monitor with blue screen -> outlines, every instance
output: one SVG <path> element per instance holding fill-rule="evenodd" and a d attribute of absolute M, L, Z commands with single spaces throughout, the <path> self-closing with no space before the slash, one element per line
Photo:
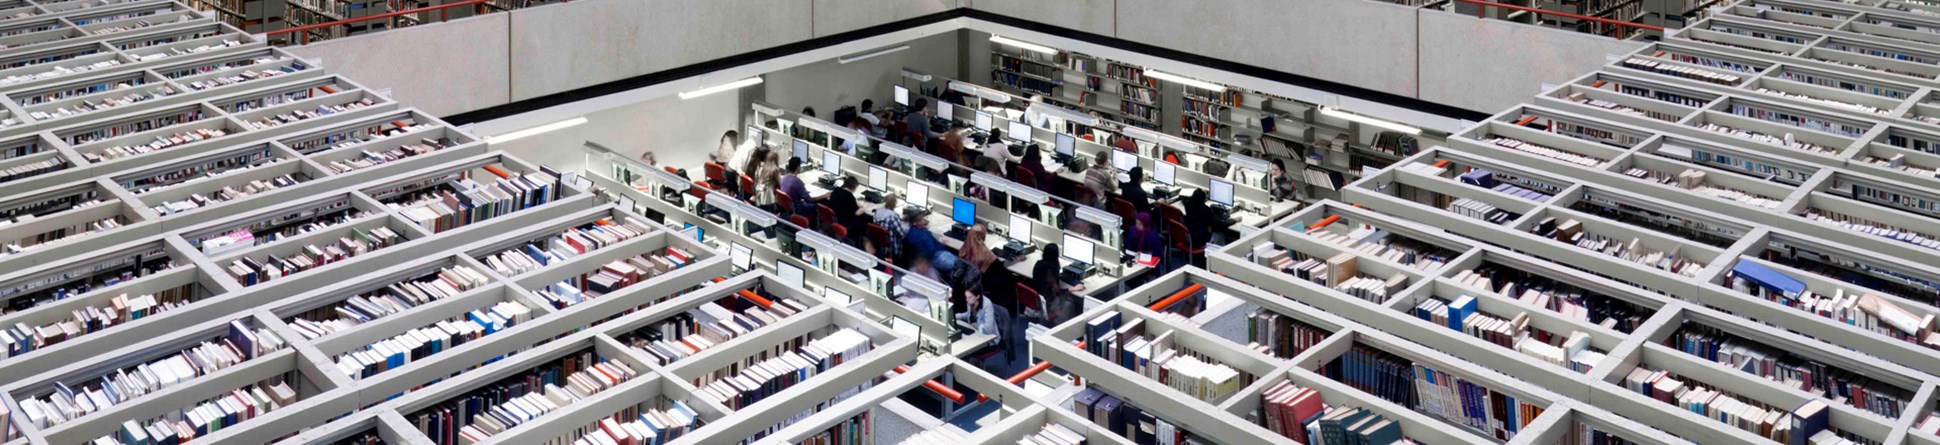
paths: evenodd
<path fill-rule="evenodd" d="M 966 225 L 971 225 L 975 224 L 976 207 L 975 203 L 962 198 L 953 198 L 953 209 L 952 218 L 955 223 Z"/>

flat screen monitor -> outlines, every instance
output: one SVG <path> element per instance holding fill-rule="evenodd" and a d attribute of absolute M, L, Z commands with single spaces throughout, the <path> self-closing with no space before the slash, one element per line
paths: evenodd
<path fill-rule="evenodd" d="M 1214 203 L 1231 207 L 1234 203 L 1234 186 L 1232 183 L 1217 179 L 1210 179 L 1210 195 L 1209 200 Z"/>
<path fill-rule="evenodd" d="M 751 140 L 756 144 L 761 144 L 765 140 L 766 132 L 761 130 L 760 126 L 754 125 L 747 125 L 745 137 Z"/>
<path fill-rule="evenodd" d="M 1070 134 L 1058 133 L 1055 137 L 1055 141 L 1054 150 L 1056 154 L 1062 155 L 1068 157 L 1075 155 L 1075 148 L 1076 138 Z"/>
<path fill-rule="evenodd" d="M 750 270 L 752 266 L 752 250 L 748 247 L 737 242 L 731 242 L 730 251 L 731 249 L 731 264 L 734 269 L 743 271 Z"/>
<path fill-rule="evenodd" d="M 1015 120 L 1010 122 L 1007 131 L 1007 137 L 1012 140 L 1018 142 L 1027 143 L 1031 141 L 1032 133 L 1032 127 L 1027 123 Z"/>
<path fill-rule="evenodd" d="M 915 180 L 911 180 L 906 183 L 905 191 L 907 204 L 927 208 L 928 204 L 927 196 L 930 188 L 927 184 Z"/>
<path fill-rule="evenodd" d="M 850 304 L 853 298 L 845 293 L 836 290 L 833 286 L 829 286 L 824 288 L 824 296 L 828 301 L 844 305 Z"/>
<path fill-rule="evenodd" d="M 1021 243 L 1030 243 L 1031 222 L 1028 216 L 1016 213 L 1009 214 L 1009 225 L 1007 231 L 1007 236 L 1009 240 Z"/>
<path fill-rule="evenodd" d="M 984 111 L 977 111 L 974 125 L 976 130 L 987 133 L 994 127 L 994 118 L 991 113 Z"/>
<path fill-rule="evenodd" d="M 804 279 L 803 270 L 787 263 L 782 259 L 778 258 L 776 262 L 776 274 L 778 279 L 785 284 L 799 288 L 803 288 L 804 284 Z"/>
<path fill-rule="evenodd" d="M 1128 172 L 1139 164 L 1137 155 L 1129 151 L 1115 148 L 1112 152 L 1112 163 L 1115 169 L 1119 172 Z"/>
<path fill-rule="evenodd" d="M 909 90 L 902 86 L 894 86 L 894 100 L 896 104 L 905 106 L 909 105 Z"/>
<path fill-rule="evenodd" d="M 955 223 L 966 225 L 971 225 L 975 224 L 975 219 L 976 207 L 975 203 L 962 198 L 953 198 L 952 218 Z"/>
<path fill-rule="evenodd" d="M 813 160 L 809 156 L 809 145 L 806 141 L 797 139 L 793 141 L 791 154 L 793 158 L 799 159 L 803 162 L 810 162 Z"/>
<path fill-rule="evenodd" d="M 895 332 L 907 336 L 907 338 L 920 338 L 921 332 L 921 327 L 916 323 L 900 316 L 893 316 L 888 326 Z"/>
<path fill-rule="evenodd" d="M 1154 179 L 1161 184 L 1168 186 L 1176 185 L 1176 165 L 1166 162 L 1156 162 L 1155 165 Z"/>
<path fill-rule="evenodd" d="M 947 103 L 939 103 L 937 116 L 943 119 L 948 120 L 953 119 L 954 105 Z"/>
<path fill-rule="evenodd" d="M 871 166 L 869 172 L 868 182 L 867 184 L 870 189 L 880 192 L 887 190 L 886 185 L 887 176 L 885 170 L 879 167 Z"/>
<path fill-rule="evenodd" d="M 1086 265 L 1094 264 L 1094 244 L 1082 238 L 1069 233 L 1065 233 L 1062 238 L 1062 243 L 1060 256 L 1066 259 Z"/>
<path fill-rule="evenodd" d="M 836 151 L 832 150 L 823 150 L 821 170 L 830 175 L 840 175 L 841 156 Z"/>

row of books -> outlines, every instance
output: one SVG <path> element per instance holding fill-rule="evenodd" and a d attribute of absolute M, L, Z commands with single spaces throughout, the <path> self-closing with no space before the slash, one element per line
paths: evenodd
<path fill-rule="evenodd" d="M 873 432 L 872 410 L 866 410 L 858 414 L 835 424 L 826 429 L 811 435 L 798 442 L 801 445 L 876 445 Z M 742 443 L 750 443 L 755 439 L 751 439 Z"/>
<path fill-rule="evenodd" d="M 145 54 L 132 54 L 129 56 L 138 62 L 158 60 L 174 56 L 185 56 L 207 52 L 244 45 L 240 40 L 224 40 L 214 43 L 208 43 L 186 48 L 182 47 L 170 48 L 165 51 Z"/>
<path fill-rule="evenodd" d="M 1418 411 L 1464 425 L 1500 440 L 1510 440 L 1545 409 L 1541 406 L 1518 399 L 1515 395 L 1494 390 L 1482 384 L 1432 366 L 1414 362 L 1411 374 L 1419 404 L 1410 406 Z"/>
<path fill-rule="evenodd" d="M 595 423 L 583 426 L 572 432 L 542 443 L 546 445 L 662 445 L 676 440 L 698 428 L 704 423 L 697 412 L 680 400 L 659 403 L 666 408 L 650 408 L 638 405 L 627 408 Z"/>
<path fill-rule="evenodd" d="M 731 409 L 739 410 L 809 379 L 823 372 L 868 353 L 875 346 L 868 336 L 849 328 L 842 328 L 812 340 L 795 339 L 694 380 L 695 386 L 699 388 L 698 396 L 719 402 Z M 788 345 L 800 345 L 791 349 Z"/>
<path fill-rule="evenodd" d="M 1305 445 L 1318 445 L 1335 442 L 1315 435 L 1319 432 L 1317 420 L 1328 415 L 1329 409 L 1318 390 L 1299 386 L 1288 380 L 1283 380 L 1271 387 L 1260 396 L 1261 406 L 1260 425 L 1284 437 Z M 1308 430 L 1310 425 L 1314 426 L 1313 431 Z"/>
<path fill-rule="evenodd" d="M 486 284 L 491 280 L 487 276 L 464 265 L 454 265 L 429 274 L 404 280 L 354 295 L 335 305 L 329 305 L 287 317 L 288 324 L 307 340 L 313 340 L 375 320 L 414 309 L 420 306 L 453 297 Z"/>
<path fill-rule="evenodd" d="M 91 131 L 63 135 L 61 139 L 73 146 L 78 146 L 92 142 L 166 127 L 183 123 L 197 121 L 207 117 L 200 107 L 196 107 L 170 113 L 160 113 L 146 119 L 109 126 L 95 128 Z"/>
<path fill-rule="evenodd" d="M 897 445 L 952 445 L 966 443 L 968 438 L 959 433 L 960 429 L 948 427 L 941 427 L 920 431 L 905 438 Z M 1033 445 L 1032 437 L 1028 436 L 1020 441 L 1023 445 Z M 1055 444 L 1060 442 L 1053 441 L 1046 444 Z M 1040 433 L 1045 432 L 1041 429 Z"/>
<path fill-rule="evenodd" d="M 683 267 L 695 260 L 692 254 L 677 247 L 669 247 L 658 253 L 652 252 L 610 262 L 597 269 L 536 290 L 536 294 L 557 308 L 565 308 L 659 276 Z"/>
<path fill-rule="evenodd" d="M 312 109 L 302 110 L 294 110 L 279 114 L 263 117 L 254 121 L 244 122 L 254 129 L 270 128 L 311 119 L 364 108 L 374 105 L 375 101 L 369 98 L 365 98 L 343 104 L 333 105 L 320 105 Z"/>
<path fill-rule="evenodd" d="M 1940 348 L 1940 339 L 1935 336 L 1935 314 L 1922 314 L 1910 311 L 1887 299 L 1868 292 L 1848 292 L 1842 288 L 1835 289 L 1833 295 L 1822 295 L 1809 290 L 1803 281 L 1753 261 L 1738 261 L 1727 276 L 1725 285 L 1747 294 L 1846 323 L 1860 329 Z"/>
<path fill-rule="evenodd" d="M 1534 202 L 1546 202 L 1551 199 L 1553 193 L 1560 192 L 1559 188 L 1547 184 L 1535 185 L 1539 183 L 1534 180 L 1517 176 L 1511 173 L 1504 173 L 1478 168 L 1467 168 L 1466 171 L 1456 176 L 1458 182 L 1490 190 L 1503 195 Z M 1405 168 L 1430 170 L 1422 173 L 1433 175 L 1442 174 L 1431 170 L 1440 169 L 1429 164 L 1414 163 Z"/>
<path fill-rule="evenodd" d="M 146 36 L 111 43 L 116 49 L 127 50 L 184 42 L 220 35 L 220 30 L 212 29 L 203 29 L 190 32 L 179 32 Z"/>
<path fill-rule="evenodd" d="M 646 352 L 656 365 L 664 366 L 692 356 L 721 344 L 763 329 L 786 318 L 807 310 L 807 306 L 795 300 L 772 300 L 772 305 L 766 308 L 742 299 L 738 296 L 729 297 L 742 304 L 738 313 L 712 301 L 636 330 L 619 338 L 622 342 Z"/>
<path fill-rule="evenodd" d="M 129 421 L 122 423 L 118 432 L 105 435 L 89 443 L 98 445 L 174 445 L 186 443 L 256 417 L 298 403 L 298 395 L 284 377 L 275 377 L 259 382 L 146 421 Z"/>
<path fill-rule="evenodd" d="M 1934 250 L 1940 250 L 1940 236 L 1913 230 L 1909 228 L 1892 226 L 1868 219 L 1837 212 L 1828 211 L 1814 207 L 1809 207 L 1800 215 L 1807 219 L 1854 232 L 1888 239 Z"/>
<path fill-rule="evenodd" d="M 1454 252 L 1372 226 L 1363 224 L 1344 233 L 1317 229 L 1306 233 L 1324 242 L 1344 247 L 1360 254 L 1388 260 L 1421 271 L 1428 271 L 1439 269 L 1455 256 Z"/>
<path fill-rule="evenodd" d="M 1042 428 L 1020 439 L 1016 445 L 1088 445 L 1088 436 L 1063 425 L 1048 421 Z M 935 441 L 921 442 L 928 445 L 951 445 L 965 442 L 963 438 L 953 436 L 943 437 Z"/>
<path fill-rule="evenodd" d="M 586 369 L 566 376 L 564 384 L 546 384 L 543 389 L 535 388 L 521 394 L 511 396 L 501 402 L 489 405 L 472 417 L 470 422 L 458 430 L 456 444 L 467 445 L 487 440 L 492 436 L 539 418 L 548 413 L 584 400 L 627 381 L 638 375 L 637 371 L 616 360 L 606 360 L 590 366 Z"/>
<path fill-rule="evenodd" d="M 1303 438 L 1307 444 L 1366 444 L 1415 445 L 1414 441 L 1406 437 L 1399 422 L 1365 408 L 1345 406 L 1337 406 L 1313 415 L 1301 428 L 1305 435 Z"/>
<path fill-rule="evenodd" d="M 1561 336 L 1530 326 L 1528 313 L 1519 313 L 1506 318 L 1479 311 L 1475 297 L 1465 295 L 1451 301 L 1433 297 L 1422 300 L 1414 307 L 1414 315 L 1418 318 L 1518 352 L 1581 373 L 1586 373 L 1605 358 L 1605 354 L 1590 347 L 1590 336 L 1579 331 L 1572 331 L 1566 336 Z"/>
<path fill-rule="evenodd" d="M 253 230 L 248 227 L 239 228 L 199 241 L 200 249 L 210 257 L 220 257 L 252 247 L 271 243 L 287 238 L 327 229 L 369 215 L 367 211 L 354 208 L 343 208 L 312 216 L 312 220 L 305 222 L 285 221 L 285 224 Z M 255 230 L 263 230 L 263 234 L 259 237 Z"/>
<path fill-rule="evenodd" d="M 1555 119 L 1549 119 L 1547 130 L 1552 133 L 1589 141 L 1602 143 L 1614 147 L 1625 149 L 1634 146 L 1642 140 L 1638 137 L 1627 133 L 1622 133 L 1608 129 L 1574 122 Z"/>
<path fill-rule="evenodd" d="M 111 195 L 96 187 L 89 187 L 83 190 L 44 194 L 39 200 L 9 203 L 8 207 L 0 208 L 0 217 L 13 219 L 9 224 L 26 222 L 28 217 L 39 217 L 82 208 L 103 202 L 103 195 Z"/>
<path fill-rule="evenodd" d="M 232 114 L 238 114 L 250 111 L 303 100 L 324 94 L 328 94 L 336 91 L 330 84 L 322 86 L 291 88 L 287 88 L 269 93 L 250 96 L 246 96 L 241 100 L 224 103 L 218 103 L 218 107 Z"/>
<path fill-rule="evenodd" d="M 1639 167 L 1628 167 L 1621 174 L 1642 180 L 1676 187 L 1704 195 L 1752 206 L 1775 210 L 1782 202 L 1782 198 L 1775 198 L 1732 188 L 1709 183 L 1706 179 L 1707 173 L 1693 169 L 1687 169 L 1674 175 L 1667 174 Z"/>
<path fill-rule="evenodd" d="M 1330 336 L 1331 332 L 1311 325 L 1289 316 L 1262 308 L 1255 308 L 1246 315 L 1248 331 L 1248 347 L 1264 354 L 1284 359 L 1290 359 L 1301 354 Z"/>
<path fill-rule="evenodd" d="M 533 414 L 517 404 L 508 408 L 500 406 L 530 394 L 537 394 L 550 401 L 553 396 L 575 400 L 582 399 L 610 386 L 609 383 L 632 378 L 632 370 L 596 353 L 593 348 L 588 347 L 542 363 L 406 416 L 407 420 L 434 443 L 441 445 L 472 444 L 492 434 L 473 427 L 476 420 L 493 412 L 502 417 L 517 409 L 520 417 Z M 503 426 L 511 421 L 502 418 L 495 424 Z"/>
<path fill-rule="evenodd" d="M 1825 402 L 1817 399 L 1809 400 L 1792 410 L 1779 408 L 1664 371 L 1656 371 L 1640 366 L 1631 370 L 1622 381 L 1626 389 L 1663 402 L 1676 405 L 1680 408 L 1778 442 L 1787 444 L 1820 443 L 1818 435 L 1831 433 L 1829 425 L 1830 409 Z"/>
<path fill-rule="evenodd" d="M 1527 153 L 1585 167 L 1595 168 L 1608 161 L 1607 160 L 1591 156 L 1549 147 L 1513 138 L 1491 134 L 1485 141 L 1491 144 L 1516 151 Z"/>
<path fill-rule="evenodd" d="M 431 129 L 437 126 L 429 123 L 412 123 L 410 119 L 405 119 L 329 133 L 323 135 L 297 141 L 286 141 L 286 145 L 299 152 L 308 155 L 350 148 L 381 139 Z M 437 151 L 457 144 L 448 138 L 421 138 L 417 145 L 432 148 L 428 151 Z M 403 147 L 406 152 L 426 151 L 421 148 Z M 379 152 L 387 155 L 395 150 Z"/>
<path fill-rule="evenodd" d="M 70 318 L 39 326 L 17 323 L 10 327 L 0 327 L 0 350 L 4 350 L 7 357 L 23 355 L 64 341 L 124 324 L 191 304 L 201 298 L 194 283 L 152 293 L 132 296 L 121 294 L 98 306 L 92 305 L 72 310 Z"/>
<path fill-rule="evenodd" d="M 273 156 L 274 152 L 267 144 L 256 148 L 226 156 L 189 163 L 179 164 L 172 169 L 116 181 L 125 189 L 137 195 L 143 194 L 189 181 L 217 176 L 231 172 L 252 168 L 278 161 L 277 157 Z"/>
<path fill-rule="evenodd" d="M 1682 116 L 1663 112 L 1642 110 L 1614 102 L 1591 98 L 1580 92 L 1565 95 L 1564 99 L 1589 107 L 1620 114 L 1626 114 L 1645 117 L 1668 122 L 1677 122 Z"/>
<path fill-rule="evenodd" d="M 535 172 L 522 175 L 509 175 L 488 186 L 465 177 L 443 184 L 439 188 L 407 198 L 406 204 L 392 204 L 403 209 L 399 213 L 407 219 L 435 233 L 468 225 L 550 202 L 557 191 L 557 176 L 542 172 Z"/>
<path fill-rule="evenodd" d="M 325 165 L 335 173 L 346 173 L 398 161 L 404 159 L 423 155 L 449 148 L 453 145 L 450 139 L 421 139 L 419 143 L 402 145 L 386 150 L 375 151 L 363 150 L 358 156 L 346 159 L 331 161 Z"/>
<path fill-rule="evenodd" d="M 1862 162 L 1885 169 L 1898 170 L 1919 177 L 1940 177 L 1940 170 L 1907 163 L 1904 154 L 1894 154 L 1889 157 L 1883 157 L 1867 154 L 1859 157 Z M 0 173 L 0 180 L 4 180 L 4 173 Z"/>
<path fill-rule="evenodd" d="M 1626 301 L 1590 291 L 1536 274 L 1487 262 L 1484 266 L 1459 272 L 1452 278 L 1458 284 L 1491 291 L 1501 297 L 1515 299 L 1529 305 L 1544 308 L 1570 319 L 1585 321 L 1623 333 L 1632 332 L 1651 312 Z"/>
<path fill-rule="evenodd" d="M 125 225 L 126 221 L 123 216 L 117 215 L 85 222 L 72 226 L 59 228 L 15 240 L 0 246 L 0 258 L 26 252 L 35 248 L 42 247 L 62 241 L 70 240 L 91 234 L 110 231 Z"/>
<path fill-rule="evenodd" d="M 1890 419 L 1897 419 L 1907 407 L 1908 399 L 1906 391 L 1849 371 L 1833 367 L 1822 362 L 1792 354 L 1786 351 L 1739 337 L 1709 326 L 1688 322 L 1665 341 L 1666 345 L 1696 357 L 1725 365 L 1788 387 L 1874 413 Z"/>
<path fill-rule="evenodd" d="M 652 232 L 649 228 L 630 220 L 616 222 L 608 217 L 586 224 L 565 229 L 561 233 L 536 240 L 481 258 L 486 265 L 503 276 L 511 277 L 535 270 L 634 238 Z"/>
<path fill-rule="evenodd" d="M 1735 86 L 1743 81 L 1743 77 L 1705 69 L 1663 63 L 1645 58 L 1631 57 L 1619 62 L 1621 66 L 1633 69 L 1727 86 Z M 1677 60 L 1681 62 L 1703 64 L 1701 60 Z"/>
<path fill-rule="evenodd" d="M 1900 207 L 1904 210 L 1912 210 L 1930 218 L 1940 218 L 1940 204 L 1940 200 L 1930 199 L 1921 194 L 1924 190 L 1917 188 L 1911 190 L 1892 188 L 1878 187 L 1867 183 L 1840 181 L 1836 175 L 1833 184 L 1835 189 L 1843 185 L 1850 188 L 1851 195 L 1854 199 L 1866 202 Z"/>
<path fill-rule="evenodd" d="M 225 75 L 211 77 L 182 83 L 185 87 L 198 91 L 238 84 L 255 80 L 276 77 L 310 69 L 311 67 L 296 59 L 287 59 L 265 56 L 249 60 L 245 63 L 239 62 L 230 66 L 221 67 L 221 70 L 237 70 Z M 237 68 L 255 65 L 267 65 L 272 63 L 276 65 L 253 69 L 237 69 Z M 183 76 L 190 75 L 184 72 Z"/>
<path fill-rule="evenodd" d="M 1554 217 L 1546 217 L 1530 227 L 1532 234 L 1641 265 L 1690 277 L 1696 277 L 1705 264 L 1681 256 L 1681 246 L 1674 246 L 1669 251 L 1655 249 L 1644 245 L 1640 238 L 1632 238 L 1627 241 L 1586 231 L 1579 220 L 1566 217 L 1559 221 Z"/>
<path fill-rule="evenodd" d="M 531 318 L 531 309 L 516 302 L 502 301 L 495 304 L 409 331 L 340 355 L 335 359 L 338 369 L 354 379 L 367 378 L 389 370 L 406 365 L 488 335 L 510 328 Z"/>
<path fill-rule="evenodd" d="M 1816 97 L 1803 94 L 1793 93 L 1761 87 L 1755 90 L 1766 94 L 1825 105 L 1835 109 L 1842 109 L 1882 115 L 1891 115 L 1891 110 L 1865 105 Z"/>
<path fill-rule="evenodd" d="M 166 216 L 215 205 L 295 185 L 308 179 L 303 173 L 290 173 L 271 178 L 254 180 L 238 185 L 225 186 L 213 192 L 192 194 L 181 200 L 164 202 L 151 208 L 159 214 Z"/>
<path fill-rule="evenodd" d="M 82 65 L 54 66 L 47 70 L 30 74 L 17 74 L 4 77 L 0 77 L 0 86 L 10 85 L 93 71 L 118 66 L 124 63 L 118 59 L 109 59 Z"/>
<path fill-rule="evenodd" d="M 1825 155 L 1837 155 L 1838 149 L 1814 143 L 1797 140 L 1790 132 L 1780 136 L 1775 136 L 1755 131 L 1741 129 L 1709 122 L 1705 122 L 1695 125 L 1701 129 L 1763 143 L 1787 147 Z"/>
<path fill-rule="evenodd" d="M 407 240 L 387 227 L 378 227 L 371 229 L 354 228 L 347 236 L 308 245 L 294 253 L 283 257 L 270 256 L 260 259 L 245 257 L 232 261 L 228 268 L 230 275 L 246 286 L 251 286 L 275 280 L 377 250 L 384 249 Z"/>
<path fill-rule="evenodd" d="M 146 144 L 132 145 L 122 145 L 105 148 L 98 151 L 90 151 L 81 153 L 85 160 L 96 163 L 137 156 L 178 146 L 223 137 L 229 133 L 225 128 L 213 128 L 192 130 L 171 135 L 156 136 L 154 140 Z"/>
<path fill-rule="evenodd" d="M 1149 411 L 1140 408 L 1119 398 L 1094 388 L 1087 387 L 1071 398 L 1071 408 L 1079 417 L 1090 420 L 1095 425 L 1139 445 L 1183 445 L 1195 443 L 1205 443 L 1198 437 Z"/>
<path fill-rule="evenodd" d="M 242 363 L 260 355 L 281 349 L 287 344 L 268 329 L 253 329 L 244 320 L 235 320 L 229 324 L 227 333 L 155 360 L 119 369 L 101 376 L 96 380 L 69 386 L 67 382 L 55 381 L 51 393 L 22 400 L 19 405 L 28 422 L 41 428 L 59 425 L 192 380 Z"/>
<path fill-rule="evenodd" d="M 176 93 L 173 87 L 162 86 L 152 89 L 132 92 L 116 97 L 106 97 L 90 99 L 60 107 L 55 108 L 50 111 L 32 111 L 27 114 L 37 121 L 44 121 L 79 115 L 166 97 Z"/>
<path fill-rule="evenodd" d="M 1849 124 L 1812 116 L 1803 115 L 1794 112 L 1774 110 L 1746 104 L 1734 103 L 1726 109 L 1733 114 L 1786 125 L 1850 137 L 1861 137 L 1870 127 Z"/>
<path fill-rule="evenodd" d="M 37 277 L 38 279 L 15 282 L 10 287 L 0 288 L 0 298 L 7 299 L 5 306 L 0 308 L 0 312 L 9 313 L 23 311 L 42 304 L 85 294 L 95 289 L 102 288 L 180 266 L 160 245 L 151 245 L 145 249 L 105 256 L 98 261 Z"/>
<path fill-rule="evenodd" d="M 1491 204 L 1471 198 L 1457 198 L 1445 204 L 1444 209 L 1459 216 L 1483 221 L 1497 225 L 1506 225 L 1520 218 L 1520 214 L 1501 209 Z"/>
<path fill-rule="evenodd" d="M 1087 346 L 1093 354 L 1166 385 L 1183 394 L 1210 403 L 1216 403 L 1235 393 L 1252 380 L 1252 376 L 1176 345 L 1171 331 L 1156 335 L 1147 335 L 1142 318 L 1121 323 L 1122 317 L 1118 311 L 1110 311 L 1088 321 L 1086 330 Z"/>

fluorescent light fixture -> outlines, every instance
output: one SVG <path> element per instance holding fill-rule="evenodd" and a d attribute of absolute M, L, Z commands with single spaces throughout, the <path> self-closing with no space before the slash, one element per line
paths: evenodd
<path fill-rule="evenodd" d="M 1107 228 L 1116 228 L 1121 226 L 1121 220 L 1117 215 L 1098 209 L 1088 206 L 1075 206 L 1076 211 L 1075 216 L 1080 219 L 1098 224 Z"/>
<path fill-rule="evenodd" d="M 952 81 L 947 85 L 950 90 L 969 95 L 980 95 L 982 88 L 979 86 L 965 82 L 959 81 Z"/>
<path fill-rule="evenodd" d="M 1263 173 L 1267 172 L 1271 165 L 1266 161 L 1256 158 L 1235 153 L 1226 155 L 1226 160 L 1233 166 L 1237 168 Z"/>
<path fill-rule="evenodd" d="M 992 42 L 1049 55 L 1054 55 L 1059 52 L 1055 49 L 1041 45 L 1020 41 L 997 35 L 993 35 L 988 39 Z"/>
<path fill-rule="evenodd" d="M 973 172 L 971 178 L 971 182 L 975 184 L 982 185 L 993 191 L 1007 191 L 1010 187 L 1008 181 L 1000 177 L 980 172 Z"/>
<path fill-rule="evenodd" d="M 784 114 L 784 111 L 771 105 L 760 102 L 752 102 L 752 108 L 759 114 L 760 114 L 772 117 L 778 117 Z"/>
<path fill-rule="evenodd" d="M 1032 103 L 1029 107 L 1028 111 L 1057 118 L 1087 126 L 1096 126 L 1098 123 L 1098 118 L 1094 116 L 1046 103 Z"/>
<path fill-rule="evenodd" d="M 927 82 L 931 81 L 933 77 L 929 74 L 907 68 L 903 68 L 901 72 L 902 77 L 923 82 Z"/>
<path fill-rule="evenodd" d="M 1418 135 L 1422 131 L 1418 128 L 1365 116 L 1340 110 L 1332 107 L 1321 107 L 1321 111 L 1323 115 L 1339 118 L 1355 122 L 1388 129 L 1412 135 Z"/>
<path fill-rule="evenodd" d="M 1147 76 L 1167 81 L 1175 82 L 1202 89 L 1216 91 L 1225 91 L 1227 88 L 1223 85 L 1150 69 L 1146 69 L 1144 73 Z"/>
<path fill-rule="evenodd" d="M 891 156 L 904 159 L 910 158 L 913 150 L 906 146 L 885 140 L 880 139 L 876 139 L 879 151 L 885 152 Z"/>
<path fill-rule="evenodd" d="M 836 58 L 839 64 L 846 64 L 871 58 L 900 51 L 909 49 L 911 45 L 899 45 L 899 46 L 884 48 L 859 54 L 844 56 Z"/>
<path fill-rule="evenodd" d="M 911 273 L 902 274 L 901 284 L 906 290 L 922 295 L 931 300 L 940 300 L 950 298 L 950 288 L 927 277 Z"/>
<path fill-rule="evenodd" d="M 1031 187 L 1023 187 L 1021 185 L 1013 187 L 1009 190 L 1011 197 L 1033 204 L 1041 204 L 1049 200 L 1049 196 L 1042 191 Z"/>
<path fill-rule="evenodd" d="M 979 86 L 980 90 L 977 94 L 985 100 L 997 103 L 1007 103 L 1011 101 L 1012 96 L 1006 93 L 993 89 Z"/>
<path fill-rule="evenodd" d="M 942 158 L 919 151 L 911 151 L 906 159 L 923 167 L 940 171 L 947 170 L 948 162 Z"/>
<path fill-rule="evenodd" d="M 1126 136 L 1138 140 L 1148 142 L 1157 143 L 1164 135 L 1141 127 L 1131 126 L 1125 126 L 1120 132 Z"/>
<path fill-rule="evenodd" d="M 658 168 L 646 169 L 647 176 L 651 177 L 655 180 L 662 183 L 662 186 L 673 188 L 679 191 L 686 191 L 692 183 L 691 180 L 674 173 Z"/>
<path fill-rule="evenodd" d="M 732 90 L 754 85 L 760 84 L 764 81 L 762 77 L 756 76 L 727 83 L 679 93 L 678 97 L 684 100 L 708 95 L 725 91 Z"/>
<path fill-rule="evenodd" d="M 841 244 L 833 239 L 811 230 L 801 230 L 796 233 L 797 241 L 812 248 L 819 250 L 826 250 Z"/>
<path fill-rule="evenodd" d="M 863 270 L 869 270 L 874 269 L 877 264 L 877 260 L 872 256 L 854 247 L 844 244 L 838 244 L 831 250 L 835 258 L 844 263 L 847 263 Z"/>
<path fill-rule="evenodd" d="M 502 134 L 486 136 L 485 141 L 489 144 L 498 144 L 575 126 L 588 122 L 587 118 L 582 116 Z"/>

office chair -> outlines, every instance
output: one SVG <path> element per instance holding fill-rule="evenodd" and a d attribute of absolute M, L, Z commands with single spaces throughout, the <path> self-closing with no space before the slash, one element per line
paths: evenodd
<path fill-rule="evenodd" d="M 673 173 L 679 176 L 680 170 L 672 166 L 663 166 L 663 169 L 669 173 Z"/>
<path fill-rule="evenodd" d="M 846 243 L 850 243 L 848 240 L 848 229 L 840 223 L 830 224 L 827 234 L 839 242 Z"/>
<path fill-rule="evenodd" d="M 874 223 L 867 223 L 865 230 L 868 237 L 877 248 L 879 258 L 886 262 L 894 263 L 896 259 L 879 254 L 888 251 L 889 237 L 889 233 L 886 228 Z"/>
<path fill-rule="evenodd" d="M 1111 207 L 1111 212 L 1121 218 L 1121 227 L 1130 227 L 1132 223 L 1136 221 L 1137 211 L 1135 206 L 1129 201 L 1122 198 L 1112 198 Z"/>
<path fill-rule="evenodd" d="M 1015 300 L 1018 305 L 1017 311 L 1020 317 L 1033 318 L 1040 320 L 1048 320 L 1048 316 L 1043 309 L 1048 305 L 1043 301 L 1044 297 L 1036 291 L 1023 283 L 1016 283 Z"/>
<path fill-rule="evenodd" d="M 819 228 L 826 229 L 831 225 L 836 224 L 836 214 L 831 207 L 824 204 L 816 204 L 816 221 Z"/>
<path fill-rule="evenodd" d="M 756 194 L 756 182 L 752 177 L 746 174 L 740 174 L 740 188 L 743 198 L 748 199 L 752 199 Z"/>
<path fill-rule="evenodd" d="M 775 190 L 776 199 L 776 206 L 777 208 L 775 213 L 786 216 L 794 214 L 794 210 L 795 202 L 789 194 L 779 190 Z"/>
<path fill-rule="evenodd" d="M 1173 205 L 1168 204 L 1164 205 L 1160 205 L 1162 223 L 1175 223 L 1184 224 L 1184 217 L 1183 210 Z"/>
<path fill-rule="evenodd" d="M 1182 165 L 1180 158 L 1176 154 L 1172 153 L 1166 153 L 1164 156 L 1164 160 L 1169 163 L 1175 165 Z"/>
<path fill-rule="evenodd" d="M 804 230 L 812 230 L 811 222 L 808 217 L 801 215 L 792 215 L 787 218 L 789 222 Z"/>
<path fill-rule="evenodd" d="M 704 167 L 707 181 L 709 181 L 711 187 L 723 187 L 727 184 L 725 168 L 720 164 L 712 162 L 704 163 Z"/>
<path fill-rule="evenodd" d="M 1166 222 L 1166 235 L 1170 240 L 1169 244 L 1171 248 L 1187 255 L 1188 264 L 1202 265 L 1201 259 L 1204 255 L 1204 247 L 1194 247 L 1189 232 L 1183 223 L 1175 222 Z"/>
<path fill-rule="evenodd" d="M 1013 181 L 1026 187 L 1037 188 L 1035 174 L 1030 170 L 1021 168 L 1010 170 Z"/>

